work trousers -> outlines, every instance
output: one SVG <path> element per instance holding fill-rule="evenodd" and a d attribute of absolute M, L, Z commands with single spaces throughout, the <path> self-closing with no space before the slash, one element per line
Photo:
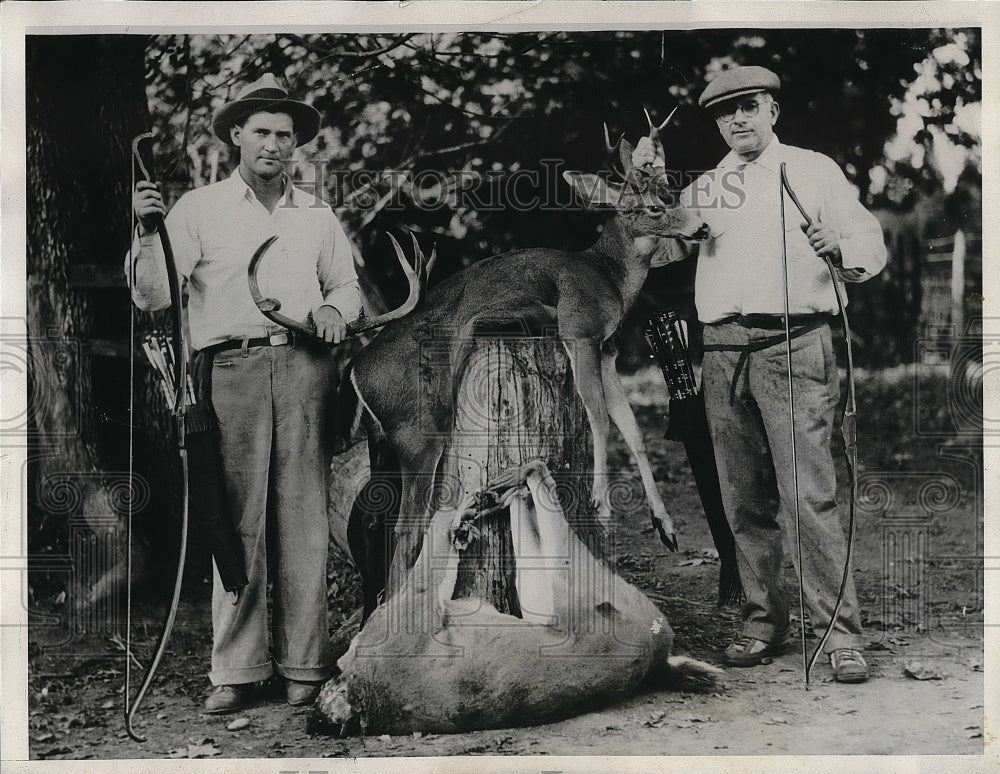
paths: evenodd
<path fill-rule="evenodd" d="M 802 562 L 791 552 L 802 579 L 805 606 L 815 632 L 822 633 L 830 622 L 843 575 L 847 545 L 837 502 L 836 474 L 831 449 L 831 435 L 839 394 L 839 381 L 829 325 L 824 325 L 792 340 L 792 368 L 794 387 L 796 461 L 792 458 L 789 415 L 788 372 L 785 341 L 746 355 L 738 374 L 741 351 L 708 351 L 710 347 L 744 347 L 775 336 L 777 331 L 724 323 L 704 327 L 703 390 L 726 512 L 735 537 L 740 573 L 747 600 L 742 610 L 743 634 L 769 643 L 786 637 L 789 629 L 789 606 L 783 585 L 783 529 L 790 545 L 795 541 L 793 466 L 797 464 Z M 861 629 L 853 580 L 849 576 L 841 609 L 825 650 L 862 647 Z"/>
<path fill-rule="evenodd" d="M 214 636 L 210 680 L 214 685 L 250 683 L 266 679 L 274 673 L 299 681 L 319 681 L 331 676 L 332 664 L 328 640 L 326 567 L 329 532 L 325 508 L 333 427 L 331 414 L 336 386 L 336 371 L 328 350 L 300 344 L 295 345 L 252 347 L 215 353 L 211 384 L 212 402 L 218 421 L 227 494 L 243 550 L 249 583 L 239 603 L 234 606 L 215 571 L 212 610 Z M 272 584 L 272 616 L 268 626 L 267 585 Z M 269 650 L 269 630 L 274 650 Z"/>

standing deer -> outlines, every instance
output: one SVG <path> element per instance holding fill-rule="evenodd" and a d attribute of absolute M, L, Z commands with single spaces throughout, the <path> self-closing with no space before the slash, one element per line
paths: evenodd
<path fill-rule="evenodd" d="M 432 486 L 454 423 L 453 388 L 473 336 L 491 331 L 505 322 L 524 330 L 554 329 L 566 347 L 574 377 L 593 432 L 593 500 L 606 527 L 609 521 L 607 444 L 610 419 L 619 428 L 637 464 L 655 525 L 663 543 L 675 551 L 677 546 L 672 520 L 658 493 L 640 431 L 616 369 L 616 349 L 612 338 L 643 286 L 658 242 L 644 237 L 700 238 L 706 229 L 697 211 L 667 205 L 649 186 L 650 178 L 631 164 L 632 145 L 620 141 L 621 182 L 610 183 L 593 174 L 566 171 L 562 174 L 589 207 L 612 210 L 599 239 L 586 250 L 521 249 L 480 261 L 441 282 L 403 319 L 388 325 L 350 364 L 342 393 L 352 391 L 369 434 L 374 487 L 400 487 L 399 514 L 393 523 L 392 513 L 366 513 L 364 491 L 352 511 L 348 533 L 352 553 L 363 575 L 366 619 L 386 586 L 391 597 L 401 586 L 420 549 L 421 539 L 430 519 Z M 252 276 L 269 243 L 263 244 L 250 262 L 251 292 L 260 310 L 274 321 L 308 334 L 308 329 L 274 313 L 280 303 L 262 297 Z M 390 569 L 386 574 L 384 529 L 392 523 L 395 546 Z M 410 285 L 426 283 L 426 266 L 414 239 L 418 268 Z M 651 125 L 651 138 L 662 128 Z"/>

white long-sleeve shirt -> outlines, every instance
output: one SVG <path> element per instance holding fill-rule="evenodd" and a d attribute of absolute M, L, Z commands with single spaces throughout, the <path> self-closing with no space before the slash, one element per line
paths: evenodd
<path fill-rule="evenodd" d="M 197 350 L 224 340 L 262 337 L 280 329 L 263 316 L 250 297 L 246 271 L 254 251 L 269 237 L 279 236 L 260 263 L 258 275 L 262 294 L 282 301 L 281 313 L 300 321 L 323 304 L 335 307 L 347 322 L 357 318 L 362 307 L 351 246 L 342 227 L 328 205 L 314 195 L 289 184 L 273 212 L 268 212 L 236 170 L 228 179 L 185 193 L 170 210 L 165 221 L 180 279 L 188 282 L 188 310 L 191 344 Z M 170 305 L 168 280 L 159 237 L 154 234 L 136 238 L 125 261 L 126 278 L 130 280 L 130 260 L 135 255 L 135 280 L 131 298 L 143 310 L 160 310 Z"/>
<path fill-rule="evenodd" d="M 784 294 L 779 165 L 785 161 L 789 184 L 812 219 L 832 228 L 838 237 L 845 270 L 858 269 L 863 271 L 842 273 L 863 281 L 880 272 L 888 257 L 879 221 L 858 201 L 857 194 L 835 162 L 823 154 L 783 144 L 775 137 L 757 159 L 745 164 L 734 151 L 728 154 L 715 169 L 700 176 L 682 192 L 681 203 L 698 208 L 711 233 L 700 245 L 694 295 L 700 320 L 709 324 L 734 314 L 784 314 Z M 787 246 L 789 281 L 789 312 L 795 314 L 838 311 L 836 297 L 826 264 L 813 250 L 801 227 L 806 223 L 788 194 L 783 192 L 785 215 L 784 241 Z"/>

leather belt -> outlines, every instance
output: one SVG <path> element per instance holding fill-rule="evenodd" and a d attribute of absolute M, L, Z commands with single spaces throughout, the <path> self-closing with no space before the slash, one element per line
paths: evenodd
<path fill-rule="evenodd" d="M 781 333 L 753 342 L 738 344 L 720 343 L 703 345 L 703 352 L 720 351 L 732 351 L 740 353 L 736 363 L 730 385 L 730 406 L 735 404 L 737 385 L 740 376 L 751 354 L 764 350 L 789 340 L 793 340 L 820 328 L 827 322 L 828 315 L 822 314 L 789 316 L 791 324 L 800 326 L 791 330 L 787 337 L 784 331 L 783 317 L 764 315 L 752 315 L 743 317 L 766 317 L 776 319 L 782 319 Z M 811 319 L 810 324 L 795 322 L 796 318 L 802 319 L 807 317 Z M 763 327 L 765 326 L 749 325 L 745 327 Z M 728 321 L 719 320 L 717 325 Z M 729 322 L 739 322 L 734 319 Z"/>
<path fill-rule="evenodd" d="M 772 330 L 785 330 L 785 316 L 772 314 L 734 314 L 708 324 L 715 325 L 734 323 L 746 328 L 754 328 Z M 788 316 L 789 327 L 793 327 L 814 324 L 821 324 L 829 319 L 830 313 L 824 312 L 814 313 L 792 314 Z"/>
<path fill-rule="evenodd" d="M 282 346 L 295 343 L 295 336 L 291 331 L 275 333 L 265 337 L 253 338 L 232 339 L 205 347 L 199 351 L 208 354 L 214 354 L 218 352 L 234 349 L 268 346 Z"/>

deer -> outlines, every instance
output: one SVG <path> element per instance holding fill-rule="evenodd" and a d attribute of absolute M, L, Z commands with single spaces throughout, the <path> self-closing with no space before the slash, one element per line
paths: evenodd
<path fill-rule="evenodd" d="M 342 383 L 341 406 L 355 405 L 368 434 L 372 468 L 371 487 L 398 490 L 398 516 L 392 504 L 380 510 L 365 505 L 365 500 L 387 500 L 361 491 L 347 527 L 351 554 L 362 573 L 365 621 L 381 600 L 398 592 L 417 557 L 430 517 L 433 486 L 454 419 L 453 387 L 474 336 L 489 332 L 506 322 L 527 330 L 553 330 L 565 347 L 577 392 L 585 409 L 593 435 L 593 503 L 603 527 L 610 526 L 607 447 L 611 421 L 622 434 L 639 471 L 654 526 L 662 542 L 673 552 L 679 547 L 671 517 L 658 492 L 641 433 L 617 371 L 614 335 L 642 288 L 661 237 L 702 238 L 707 228 L 697 210 L 670 205 L 660 196 L 648 171 L 632 165 L 633 146 L 622 138 L 617 144 L 621 170 L 616 165 L 606 125 L 604 137 L 618 181 L 608 181 L 594 174 L 567 170 L 562 174 L 588 208 L 611 212 L 597 241 L 580 251 L 540 248 L 519 249 L 476 262 L 424 292 L 433 257 L 425 260 L 414 237 L 416 270 L 405 268 L 412 288 L 420 293 L 418 301 L 407 300 L 408 313 L 389 324 L 349 362 Z M 261 295 L 255 279 L 256 269 L 273 240 L 267 241 L 254 253 L 248 272 L 252 297 L 260 310 L 273 321 L 309 336 L 309 327 L 277 314 L 281 302 Z M 659 127 L 650 122 L 650 137 L 655 141 L 669 117 Z M 396 240 L 392 240 L 401 263 L 406 263 Z M 391 525 L 391 545 L 382 537 Z"/>
<path fill-rule="evenodd" d="M 465 494 L 455 506 L 441 508 L 432 516 L 417 565 L 397 595 L 378 608 L 337 663 L 340 674 L 324 684 L 313 712 L 319 730 L 372 734 L 451 733 L 552 722 L 621 699 L 641 686 L 686 691 L 711 691 L 724 673 L 716 667 L 676 653 L 673 629 L 654 602 L 597 558 L 572 528 L 560 502 L 555 481 L 543 460 L 534 459 L 496 474 L 481 492 Z M 486 600 L 453 596 L 462 549 L 463 526 L 480 520 L 487 510 L 510 508 L 518 574 L 517 586 L 522 616 L 501 612 Z M 486 511 L 479 508 L 487 492 L 492 496 Z M 577 557 L 567 569 L 562 557 Z"/>

